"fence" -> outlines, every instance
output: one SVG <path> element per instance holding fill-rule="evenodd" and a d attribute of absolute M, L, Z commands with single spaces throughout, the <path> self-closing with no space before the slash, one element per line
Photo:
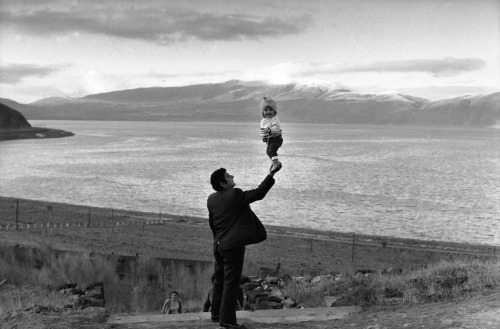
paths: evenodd
<path fill-rule="evenodd" d="M 151 213 L 144 213 L 131 211 L 99 208 L 74 205 L 56 204 L 52 204 L 47 202 L 28 200 L 18 200 L 0 197 L 0 230 L 16 230 L 46 228 L 81 227 L 109 227 L 159 225 L 168 220 L 173 220 L 176 216 L 166 216 L 160 212 L 156 215 Z"/>
<path fill-rule="evenodd" d="M 118 241 L 112 246 L 121 252 L 126 249 L 128 254 L 149 253 L 153 254 L 171 252 L 167 244 L 178 244 L 171 249 L 184 256 L 184 250 L 199 249 L 207 258 L 211 257 L 210 246 L 212 237 L 208 228 L 207 219 L 194 219 L 181 216 L 153 213 L 88 207 L 0 197 L 0 232 L 33 231 L 39 230 L 43 232 L 48 230 L 63 229 L 75 230 L 82 242 L 85 234 L 81 229 L 103 229 L 102 235 L 96 240 L 85 240 L 87 246 L 93 249 L 99 246 L 108 251 L 108 240 Z M 304 266 L 315 267 L 329 264 L 348 265 L 355 267 L 367 266 L 372 263 L 381 264 L 418 264 L 442 257 L 454 257 L 461 254 L 482 257 L 500 257 L 498 247 L 492 246 L 469 246 L 461 244 L 443 243 L 430 241 L 410 240 L 385 237 L 367 236 L 351 233 L 338 233 L 329 235 L 324 231 L 324 236 L 315 234 L 309 235 L 280 234 L 280 228 L 269 228 L 270 237 L 264 245 L 252 246 L 247 253 L 248 257 L 261 261 L 265 259 Z M 195 228 L 173 227 L 168 223 L 190 223 L 191 219 L 195 223 L 203 223 Z M 114 228 L 123 228 L 129 231 L 113 234 Z M 142 228 L 141 235 L 133 235 Z M 159 228 L 147 230 L 147 226 Z M 123 244 L 124 236 L 129 237 Z"/>
<path fill-rule="evenodd" d="M 20 223 L 0 225 L 0 230 L 8 230 L 12 231 L 14 230 L 33 229 L 56 228 L 84 227 L 111 227 L 132 226 L 143 227 L 146 225 L 160 225 L 164 224 L 164 220 L 158 220 L 154 221 L 130 222 L 123 221 L 112 223 L 103 223 L 105 222 L 97 223 L 80 222 L 52 223 L 33 223 L 29 224 L 25 223 Z"/>

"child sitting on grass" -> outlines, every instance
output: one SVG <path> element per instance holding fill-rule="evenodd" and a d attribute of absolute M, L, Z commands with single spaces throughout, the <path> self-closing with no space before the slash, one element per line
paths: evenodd
<path fill-rule="evenodd" d="M 260 131 L 262 140 L 267 144 L 266 152 L 272 162 L 272 166 L 275 165 L 279 168 L 283 165 L 279 161 L 277 151 L 283 145 L 282 131 L 280 122 L 277 116 L 277 103 L 272 99 L 268 97 L 264 97 L 260 103 L 260 108 L 263 118 L 260 123 Z"/>

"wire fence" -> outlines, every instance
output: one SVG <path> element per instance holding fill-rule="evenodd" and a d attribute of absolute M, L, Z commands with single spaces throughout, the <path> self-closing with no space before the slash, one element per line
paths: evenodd
<path fill-rule="evenodd" d="M 16 231 L 58 229 L 82 229 L 99 228 L 112 230 L 116 228 L 131 228 L 137 231 L 148 231 L 147 227 L 157 226 L 166 227 L 170 223 L 189 223 L 190 219 L 187 217 L 163 214 L 160 210 L 157 214 L 123 210 L 99 208 L 51 203 L 28 200 L 20 200 L 4 198 L 0 198 L 0 231 Z M 310 254 L 316 257 L 325 256 L 329 253 L 342 256 L 343 262 L 359 263 L 360 255 L 366 254 L 368 249 L 382 249 L 388 256 L 392 250 L 397 250 L 401 253 L 419 249 L 454 255 L 463 254 L 491 257 L 495 258 L 500 257 L 500 247 L 488 246 L 475 247 L 459 244 L 443 247 L 431 241 L 423 242 L 417 240 L 411 244 L 381 237 L 368 237 L 352 233 L 346 233 L 341 235 L 325 237 L 317 236 L 301 236 L 301 240 L 296 240 L 295 248 L 306 249 Z M 207 225 L 194 230 L 187 230 L 192 234 L 191 239 L 200 240 L 207 238 Z M 152 229 L 146 234 L 153 235 L 162 231 Z M 418 245 L 423 243 L 422 248 Z"/>
<path fill-rule="evenodd" d="M 0 230 L 9 230 L 7 231 L 20 230 L 40 229 L 49 228 L 72 228 L 79 227 L 83 228 L 90 227 L 96 228 L 101 227 L 119 227 L 128 226 L 143 227 L 147 225 L 163 225 L 165 224 L 164 220 L 157 220 L 155 221 L 147 221 L 127 222 L 123 221 L 111 223 L 107 222 L 94 223 L 88 222 L 65 222 L 29 223 L 17 223 L 0 225 Z"/>
<path fill-rule="evenodd" d="M 161 209 L 158 214 L 137 212 L 133 211 L 100 208 L 59 204 L 47 204 L 46 202 L 26 200 L 15 200 L 4 198 L 0 198 L 0 230 L 16 230 L 77 227 L 102 227 L 139 226 L 162 225 L 167 221 L 171 221 L 183 216 L 178 216 L 162 214 Z"/>

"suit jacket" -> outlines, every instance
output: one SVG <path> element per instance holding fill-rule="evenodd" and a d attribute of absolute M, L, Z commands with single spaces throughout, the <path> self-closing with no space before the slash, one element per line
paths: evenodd
<path fill-rule="evenodd" d="M 266 177 L 256 189 L 246 191 L 236 188 L 215 192 L 208 197 L 207 206 L 209 213 L 209 224 L 214 236 L 214 241 L 217 242 L 222 236 L 232 225 L 237 218 L 246 218 L 257 215 L 250 209 L 250 204 L 264 198 L 275 182 L 273 177 L 267 175 Z M 228 247 L 231 248 L 241 247 L 241 245 L 236 244 Z"/>

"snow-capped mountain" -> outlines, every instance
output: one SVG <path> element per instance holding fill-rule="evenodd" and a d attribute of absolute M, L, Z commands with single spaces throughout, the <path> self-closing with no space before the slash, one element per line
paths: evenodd
<path fill-rule="evenodd" d="M 258 105 L 263 96 L 270 96 L 278 101 L 280 119 L 285 122 L 351 123 L 356 124 L 411 124 L 444 125 L 489 126 L 500 120 L 500 92 L 486 95 L 471 95 L 435 101 L 391 91 L 383 93 L 360 93 L 340 84 L 330 85 L 307 85 L 296 83 L 272 85 L 257 81 L 244 82 L 232 80 L 223 83 L 215 84 L 202 84 L 179 87 L 164 87 L 142 88 L 89 95 L 81 98 L 71 98 L 51 97 L 26 105 L 21 104 L 19 110 L 29 119 L 58 119 L 182 121 L 252 121 L 259 120 L 260 116 Z"/>

